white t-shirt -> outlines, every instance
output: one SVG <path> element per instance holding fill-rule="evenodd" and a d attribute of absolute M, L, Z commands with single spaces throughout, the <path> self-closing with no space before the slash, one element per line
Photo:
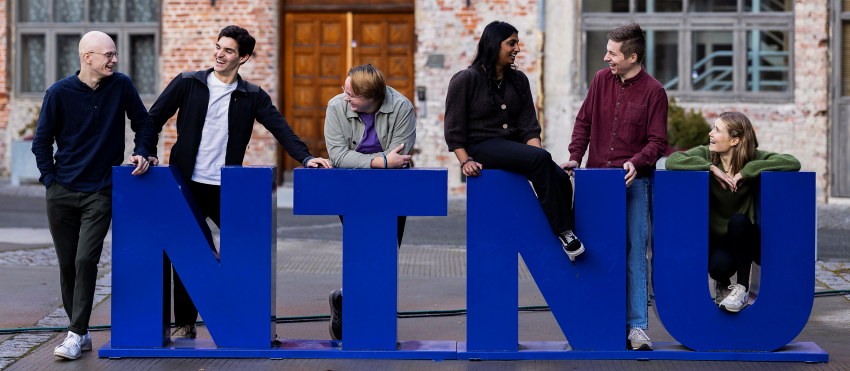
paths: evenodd
<path fill-rule="evenodd" d="M 227 84 L 220 81 L 213 73 L 209 73 L 207 83 L 210 93 L 207 112 L 202 132 L 202 136 L 197 155 L 192 180 L 201 183 L 216 185 L 221 185 L 221 169 L 225 163 L 225 157 L 228 138 L 228 119 L 230 95 L 236 89 L 237 83 Z"/>

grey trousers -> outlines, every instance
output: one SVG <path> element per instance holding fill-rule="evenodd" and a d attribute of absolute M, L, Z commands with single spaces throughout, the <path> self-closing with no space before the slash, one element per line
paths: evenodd
<path fill-rule="evenodd" d="M 104 240 L 110 224 L 112 215 L 112 193 L 110 188 L 93 193 L 78 192 L 68 189 L 55 182 L 46 191 L 47 214 L 51 233 L 59 263 L 61 292 L 64 308 L 70 320 L 69 330 L 80 335 L 87 333 L 93 303 L 93 299 L 98 271 L 97 265 L 101 255 Z"/>

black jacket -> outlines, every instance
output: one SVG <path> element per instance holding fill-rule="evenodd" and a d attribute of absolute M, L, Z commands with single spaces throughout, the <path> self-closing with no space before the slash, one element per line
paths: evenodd
<path fill-rule="evenodd" d="M 209 89 L 206 83 L 208 75 L 214 70 L 211 68 L 207 70 L 184 72 L 176 76 L 163 91 L 149 111 L 152 121 L 158 132 L 170 117 L 179 109 L 176 126 L 177 140 L 171 149 L 170 164 L 176 166 L 185 180 L 190 180 L 193 173 L 209 102 Z M 287 153 L 302 164 L 312 158 L 304 142 L 295 134 L 282 115 L 272 103 L 268 94 L 258 86 L 243 80 L 237 74 L 237 87 L 231 94 L 228 117 L 229 126 L 227 146 L 225 156 L 225 165 L 242 165 L 248 142 L 251 137 L 254 121 L 261 123 L 283 146 Z M 155 155 L 156 142 L 148 144 L 149 151 Z"/>
<path fill-rule="evenodd" d="M 496 137 L 507 138 L 524 143 L 533 138 L 540 138 L 541 129 L 533 101 L 527 76 L 522 72 L 508 68 L 504 69 L 503 84 L 499 85 L 504 95 L 499 94 L 495 85 L 481 66 L 471 66 L 454 75 L 450 81 L 446 97 L 444 124 L 444 136 L 450 152 L 462 147 L 467 149 L 471 138 L 492 138 Z"/>

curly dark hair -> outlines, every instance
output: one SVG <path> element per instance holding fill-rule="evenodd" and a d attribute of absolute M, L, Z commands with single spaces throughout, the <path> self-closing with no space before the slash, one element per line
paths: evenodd
<path fill-rule="evenodd" d="M 238 45 L 238 52 L 240 57 L 244 57 L 246 55 L 252 55 L 256 44 L 255 38 L 249 34 L 247 30 L 241 27 L 234 25 L 229 25 L 220 30 L 217 41 L 224 37 L 228 37 L 234 39 Z"/>

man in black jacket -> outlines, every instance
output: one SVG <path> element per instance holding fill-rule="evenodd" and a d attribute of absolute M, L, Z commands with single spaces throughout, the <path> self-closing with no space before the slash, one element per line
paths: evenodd
<path fill-rule="evenodd" d="M 282 115 L 272 103 L 268 94 L 258 86 L 241 79 L 237 70 L 251 57 L 256 41 L 246 30 L 231 24 L 220 31 L 215 47 L 215 67 L 206 70 L 181 73 L 172 80 L 149 110 L 154 124 L 160 130 L 169 118 L 179 109 L 177 121 L 177 139 L 171 150 L 170 163 L 184 179 L 204 219 L 208 216 L 216 225 L 220 225 L 220 195 L 221 167 L 228 165 L 242 165 L 255 120 L 265 126 L 283 146 L 289 155 L 307 167 L 332 167 L 329 160 L 311 156 L 306 146 L 292 130 Z M 174 276 L 174 306 L 176 330 L 172 333 L 172 338 L 192 338 L 196 336 L 195 324 L 198 312 L 175 271 Z M 154 148 L 156 143 L 150 143 L 149 147 Z"/>

